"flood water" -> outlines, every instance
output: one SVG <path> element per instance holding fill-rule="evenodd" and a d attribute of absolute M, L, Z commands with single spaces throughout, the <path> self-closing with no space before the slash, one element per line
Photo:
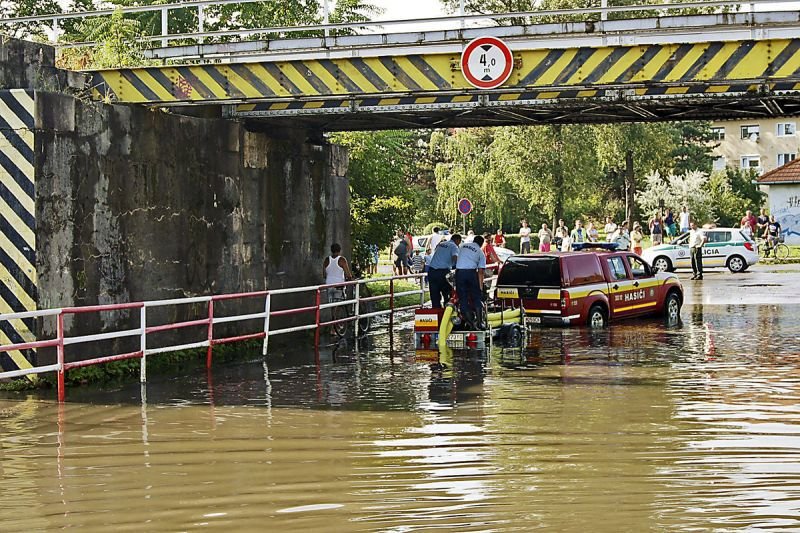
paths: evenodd
<path fill-rule="evenodd" d="M 317 363 L 313 350 L 273 351 L 265 362 L 255 353 L 250 361 L 150 380 L 143 403 L 138 383 L 111 390 L 69 389 L 67 404 L 60 409 L 51 394 L 0 399 L 0 530 L 4 532 L 75 528 L 85 531 L 431 531 L 557 530 L 562 531 L 674 531 L 785 530 L 800 527 L 800 303 L 781 305 L 686 305 L 681 326 L 667 329 L 658 319 L 617 324 L 604 331 L 546 329 L 532 335 L 524 348 L 445 354 L 438 361 L 399 347 L 390 355 L 385 334 L 376 334 L 367 350 L 323 350 Z M 410 343 L 410 329 L 395 335 L 396 344 Z"/>

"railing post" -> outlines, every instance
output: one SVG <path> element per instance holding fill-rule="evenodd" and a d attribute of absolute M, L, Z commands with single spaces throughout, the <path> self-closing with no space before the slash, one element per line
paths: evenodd
<path fill-rule="evenodd" d="M 315 305 L 316 306 L 315 317 L 316 328 L 315 331 L 315 349 L 319 349 L 320 333 L 320 316 L 321 294 L 321 289 L 317 288 L 316 292 Z"/>
<path fill-rule="evenodd" d="M 212 365 L 213 339 L 213 326 L 214 306 L 214 302 L 212 298 L 208 302 L 208 315 L 207 338 L 209 344 L 207 348 L 207 368 L 210 369 Z"/>
<path fill-rule="evenodd" d="M 169 32 L 168 27 L 168 15 L 169 9 L 165 7 L 161 9 L 161 37 L 168 35 Z M 161 39 L 162 47 L 168 47 L 168 39 Z"/>
<path fill-rule="evenodd" d="M 204 33 L 204 6 L 202 5 L 198 5 L 198 32 L 200 33 Z"/>
<path fill-rule="evenodd" d="M 323 21 L 325 25 L 329 24 L 329 2 L 328 0 L 324 0 L 323 3 Z M 324 36 L 327 37 L 329 36 L 329 29 L 326 27 L 324 30 Z"/>
<path fill-rule="evenodd" d="M 63 311 L 57 315 L 57 337 L 58 341 L 57 350 L 57 361 L 58 365 L 57 378 L 57 390 L 59 404 L 65 402 L 65 371 L 64 367 L 65 363 L 64 330 L 64 326 Z"/>
<path fill-rule="evenodd" d="M 264 309 L 265 313 L 264 326 L 264 331 L 265 335 L 262 348 L 262 357 L 267 355 L 270 324 L 271 302 L 271 295 L 268 291 L 265 300 L 265 305 Z"/>
<path fill-rule="evenodd" d="M 52 43 L 56 43 L 58 40 L 59 28 L 58 23 L 58 19 L 59 18 L 55 17 L 51 20 L 53 20 L 52 24 L 52 28 L 53 34 L 51 40 Z"/>
<path fill-rule="evenodd" d="M 354 296 L 355 302 L 354 306 L 355 326 L 354 325 L 355 336 L 356 340 L 358 338 L 359 330 L 360 306 L 360 283 L 356 282 L 354 292 Z"/>
<path fill-rule="evenodd" d="M 390 308 L 389 321 L 390 346 L 393 346 L 394 319 L 394 278 L 390 278 L 390 293 L 389 304 Z"/>
<path fill-rule="evenodd" d="M 146 342 L 146 329 L 147 325 L 146 318 L 146 307 L 143 305 L 140 310 L 140 326 L 142 331 L 140 337 L 140 348 L 142 355 L 140 362 L 140 383 L 146 383 L 146 357 L 147 353 Z"/>
<path fill-rule="evenodd" d="M 426 279 L 427 275 L 423 273 L 424 274 L 421 274 L 419 279 L 420 285 L 420 308 L 424 307 L 425 303 L 425 294 L 424 285 L 425 287 L 424 280 Z"/>
<path fill-rule="evenodd" d="M 608 20 L 608 14 L 606 10 L 605 10 L 608 6 L 608 0 L 601 0 L 601 7 L 602 9 L 600 19 L 601 17 L 601 21 L 605 21 Z"/>

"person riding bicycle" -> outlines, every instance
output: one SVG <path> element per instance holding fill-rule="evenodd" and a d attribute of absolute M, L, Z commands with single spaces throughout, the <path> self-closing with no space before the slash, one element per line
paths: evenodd
<path fill-rule="evenodd" d="M 768 257 L 771 250 L 780 242 L 782 229 L 780 223 L 776 219 L 774 215 L 771 215 L 765 230 L 764 237 L 766 241 L 766 256 Z"/>
<path fill-rule="evenodd" d="M 338 243 L 333 243 L 330 248 L 331 252 L 331 256 L 325 258 L 323 262 L 323 276 L 325 285 L 342 284 L 353 279 L 347 260 L 341 254 L 341 245 Z M 344 291 L 344 287 L 328 288 L 328 294 L 332 296 L 333 294 L 340 295 Z"/>

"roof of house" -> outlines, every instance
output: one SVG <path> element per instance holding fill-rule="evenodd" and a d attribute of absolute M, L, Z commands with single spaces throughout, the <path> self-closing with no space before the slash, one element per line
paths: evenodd
<path fill-rule="evenodd" d="M 757 180 L 758 183 L 764 185 L 775 184 L 798 183 L 800 184 L 800 159 L 795 159 L 784 165 L 763 174 Z"/>

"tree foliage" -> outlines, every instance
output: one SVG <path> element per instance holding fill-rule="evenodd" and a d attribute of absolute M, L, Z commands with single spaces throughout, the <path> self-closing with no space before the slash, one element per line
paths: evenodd
<path fill-rule="evenodd" d="M 351 194 L 351 216 L 353 247 L 352 262 L 356 271 L 363 271 L 368 263 L 370 245 L 377 245 L 382 248 L 390 242 L 396 229 L 408 227 L 414 218 L 415 192 L 413 182 L 419 153 L 422 148 L 418 141 L 418 133 L 407 131 L 383 131 L 379 132 L 356 132 L 338 133 L 331 136 L 331 141 L 346 147 L 349 152 L 349 175 Z"/>
<path fill-rule="evenodd" d="M 62 8 L 58 0 L 14 0 L 0 2 L 0 18 L 15 18 L 53 14 L 62 12 Z M 45 36 L 46 25 L 40 23 L 30 22 L 26 22 L 7 25 L 4 24 L 3 31 L 12 37 L 19 38 L 39 39 Z"/>

